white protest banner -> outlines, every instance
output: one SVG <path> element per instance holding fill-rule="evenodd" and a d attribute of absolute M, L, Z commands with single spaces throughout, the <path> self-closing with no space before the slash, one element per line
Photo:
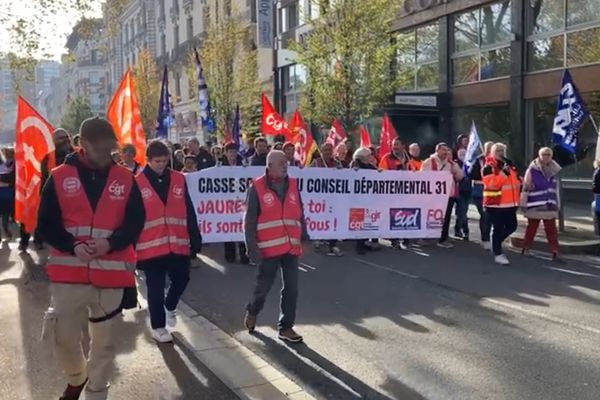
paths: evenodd
<path fill-rule="evenodd" d="M 289 175 L 298 178 L 308 232 L 311 239 L 414 238 L 439 238 L 449 195 L 454 188 L 453 180 L 449 172 L 428 172 L 384 171 L 320 168 L 288 168 Z M 264 167 L 214 167 L 186 175 L 189 191 L 196 210 L 201 234 L 205 243 L 244 241 L 243 224 L 246 196 L 253 179 L 265 173 Z"/>

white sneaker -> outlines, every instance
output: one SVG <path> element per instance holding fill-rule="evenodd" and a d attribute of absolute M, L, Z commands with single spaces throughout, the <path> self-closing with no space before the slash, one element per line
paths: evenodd
<path fill-rule="evenodd" d="M 152 329 L 151 335 L 153 339 L 159 343 L 170 343 L 174 340 L 173 339 L 170 333 L 164 328 L 160 328 L 156 329 Z"/>
<path fill-rule="evenodd" d="M 174 328 L 176 326 L 177 322 L 177 312 L 176 310 L 170 311 L 165 308 L 166 321 L 166 325 L 170 328 Z"/>
<path fill-rule="evenodd" d="M 492 249 L 492 246 L 490 241 L 482 241 L 481 244 L 484 249 L 484 250 L 489 251 Z"/>
<path fill-rule="evenodd" d="M 399 243 L 399 249 L 404 250 L 408 250 L 408 246 L 402 239 Z"/>
<path fill-rule="evenodd" d="M 343 256 L 343 251 L 339 248 L 337 246 L 334 246 L 328 251 L 327 255 L 332 256 L 340 257 Z"/>
<path fill-rule="evenodd" d="M 503 265 L 509 265 L 510 263 L 510 262 L 504 254 L 501 254 L 494 257 L 494 261 L 498 264 Z"/>

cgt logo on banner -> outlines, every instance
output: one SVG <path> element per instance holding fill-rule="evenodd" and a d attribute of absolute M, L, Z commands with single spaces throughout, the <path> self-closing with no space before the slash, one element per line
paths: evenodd
<path fill-rule="evenodd" d="M 390 208 L 390 230 L 394 231 L 417 230 L 421 230 L 421 208 Z"/>
<path fill-rule="evenodd" d="M 429 209 L 427 213 L 427 218 L 426 225 L 427 229 L 440 229 L 443 227 L 444 217 L 444 211 L 440 209 Z"/>
<path fill-rule="evenodd" d="M 365 208 L 349 208 L 349 231 L 375 231 L 379 230 L 379 223 L 381 219 L 381 212 L 377 210 Z"/>

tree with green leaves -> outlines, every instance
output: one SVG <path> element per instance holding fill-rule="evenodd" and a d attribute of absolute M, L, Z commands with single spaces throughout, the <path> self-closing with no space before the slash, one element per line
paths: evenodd
<path fill-rule="evenodd" d="M 94 116 L 88 97 L 79 96 L 69 103 L 66 113 L 63 117 L 60 125 L 69 132 L 73 134 L 78 134 L 81 123 L 86 119 Z"/>
<path fill-rule="evenodd" d="M 143 124 L 147 137 L 153 137 L 156 127 L 156 121 L 160 96 L 160 81 L 156 63 L 154 58 L 148 49 L 142 49 L 139 54 L 138 60 L 134 68 L 134 74 L 133 78 L 136 89 L 137 98 L 139 105 Z"/>
<path fill-rule="evenodd" d="M 307 80 L 303 88 L 304 95 L 301 100 L 301 111 L 308 120 L 319 125 L 329 125 L 334 118 L 339 118 L 347 130 L 351 130 L 366 119 L 372 116 L 373 112 L 390 101 L 397 88 L 397 83 L 393 68 L 396 52 L 396 46 L 390 34 L 393 22 L 398 14 L 399 1 L 395 0 L 335 0 L 316 0 L 321 10 L 320 17 L 311 22 L 312 28 L 305 42 L 301 43 L 295 42 L 290 44 L 290 48 L 298 53 L 296 61 L 306 68 Z"/>
<path fill-rule="evenodd" d="M 249 27 L 244 25 L 238 16 L 223 15 L 215 22 L 210 22 L 200 53 L 214 116 L 217 124 L 217 135 L 223 138 L 226 126 L 231 129 L 236 107 L 239 103 L 243 122 L 242 129 L 248 137 L 252 137 L 260 131 L 260 123 L 256 120 L 260 118 L 260 94 L 261 90 L 258 78 L 257 51 L 251 47 Z M 192 66 L 188 71 L 191 85 L 197 89 L 197 76 L 195 70 Z M 196 65 L 192 54 L 190 58 L 190 65 Z"/>

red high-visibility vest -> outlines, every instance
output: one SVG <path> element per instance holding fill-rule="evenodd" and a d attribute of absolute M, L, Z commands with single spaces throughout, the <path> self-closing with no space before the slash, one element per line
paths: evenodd
<path fill-rule="evenodd" d="M 302 210 L 297 182 L 296 178 L 288 178 L 288 187 L 284 201 L 281 201 L 277 194 L 268 187 L 266 174 L 253 180 L 260 206 L 260 212 L 257 223 L 257 242 L 259 250 L 263 258 L 267 259 L 289 254 L 300 256 L 302 252 L 301 240 L 302 232 Z"/>
<path fill-rule="evenodd" d="M 124 223 L 126 206 L 134 183 L 131 172 L 120 166 L 115 165 L 111 166 L 105 187 L 95 210 L 92 209 L 75 166 L 64 164 L 52 170 L 52 175 L 65 229 L 73 235 L 77 242 L 101 238 L 107 238 Z M 86 263 L 69 253 L 64 253 L 52 248 L 46 269 L 51 281 L 56 283 L 89 284 L 102 288 L 135 287 L 134 269 L 136 261 L 135 251 L 132 245 L 121 251 L 115 251 Z"/>
<path fill-rule="evenodd" d="M 143 172 L 139 174 L 135 178 L 142 195 L 146 216 L 146 223 L 136 246 L 138 260 L 142 261 L 170 254 L 190 256 L 190 239 L 187 227 L 186 187 L 184 175 L 178 172 L 170 170 L 170 183 L 167 201 L 165 205 Z"/>

